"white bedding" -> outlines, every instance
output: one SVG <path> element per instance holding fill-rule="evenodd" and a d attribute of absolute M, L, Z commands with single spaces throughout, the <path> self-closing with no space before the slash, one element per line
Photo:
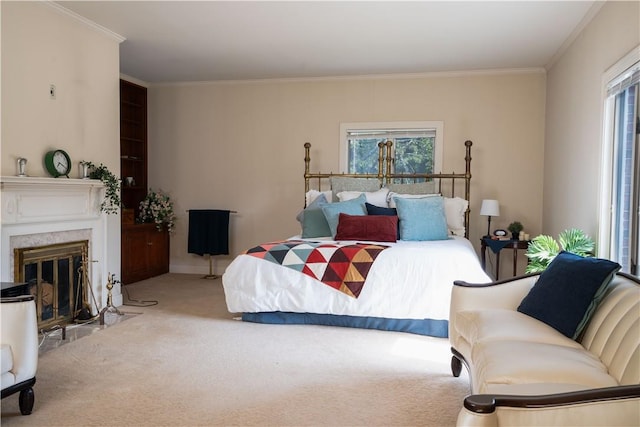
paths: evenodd
<path fill-rule="evenodd" d="M 448 319 L 451 288 L 454 280 L 462 280 L 474 283 L 484 283 L 492 281 L 482 269 L 476 253 L 468 240 L 461 237 L 453 237 L 447 240 L 423 242 L 405 241 L 383 244 L 392 246 L 379 254 L 370 271 L 363 289 L 358 298 L 351 297 L 306 275 L 286 267 L 248 255 L 239 255 L 227 268 L 222 278 L 228 310 L 233 313 L 274 312 L 272 311 L 376 317 L 396 319 Z M 327 240 L 315 238 L 308 241 Z"/>

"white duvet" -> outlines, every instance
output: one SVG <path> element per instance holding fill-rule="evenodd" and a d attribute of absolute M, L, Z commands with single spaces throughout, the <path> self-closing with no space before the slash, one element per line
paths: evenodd
<path fill-rule="evenodd" d="M 286 267 L 248 255 L 239 255 L 227 268 L 222 278 L 228 310 L 233 313 L 274 311 L 375 317 L 398 319 L 425 319 L 448 320 L 451 289 L 454 280 L 462 280 L 473 283 L 485 283 L 491 280 L 482 269 L 476 253 L 468 240 L 461 237 L 453 237 L 448 240 L 423 242 L 401 241 L 383 244 L 392 246 L 380 253 L 371 268 L 364 286 L 358 298 L 353 298 L 302 273 Z M 326 240 L 316 238 L 309 241 Z"/>

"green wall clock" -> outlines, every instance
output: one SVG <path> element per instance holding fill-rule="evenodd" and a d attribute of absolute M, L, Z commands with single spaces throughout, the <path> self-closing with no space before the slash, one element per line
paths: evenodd
<path fill-rule="evenodd" d="M 69 177 L 69 173 L 71 169 L 71 160 L 69 156 L 65 151 L 60 149 L 56 149 L 48 152 L 45 155 L 44 163 L 48 173 L 57 178 L 57 177 L 64 176 Z"/>

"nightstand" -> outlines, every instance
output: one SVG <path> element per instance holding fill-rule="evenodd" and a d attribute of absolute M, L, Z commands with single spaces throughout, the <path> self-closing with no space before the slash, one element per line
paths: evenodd
<path fill-rule="evenodd" d="M 496 255 L 496 265 L 495 280 L 499 280 L 500 264 L 500 254 L 503 249 L 511 249 L 513 252 L 513 276 L 517 276 L 517 268 L 518 250 L 524 250 L 528 249 L 529 241 L 519 240 L 494 240 L 484 236 L 481 240 L 481 263 L 482 267 L 486 272 L 486 250 L 488 246 Z"/>

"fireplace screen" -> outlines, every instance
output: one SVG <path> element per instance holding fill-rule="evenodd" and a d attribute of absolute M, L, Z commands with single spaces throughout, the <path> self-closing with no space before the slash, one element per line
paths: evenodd
<path fill-rule="evenodd" d="M 79 313 L 87 304 L 85 284 L 87 276 L 83 270 L 87 258 L 88 240 L 28 248 L 19 248 L 14 250 L 14 260 L 15 264 L 14 273 L 16 282 L 28 283 L 31 294 L 35 296 L 38 318 L 38 327 L 43 328 L 55 325 L 68 323 L 77 317 Z"/>

